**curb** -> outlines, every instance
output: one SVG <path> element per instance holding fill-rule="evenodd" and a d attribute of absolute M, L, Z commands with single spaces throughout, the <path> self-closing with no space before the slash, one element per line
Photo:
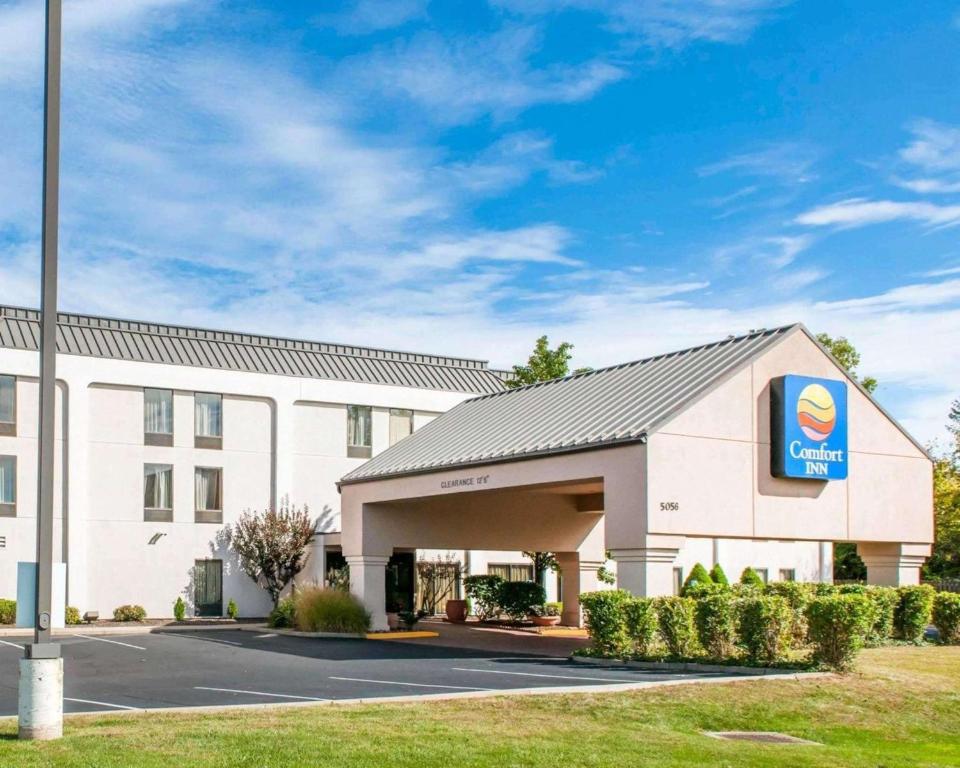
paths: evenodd
<path fill-rule="evenodd" d="M 703 664 L 691 662 L 652 662 L 584 657 L 575 655 L 570 657 L 575 663 L 605 667 L 622 667 L 660 671 L 684 672 L 719 673 L 731 676 L 745 676 L 752 677 L 775 676 L 779 677 L 788 676 L 804 679 L 823 673 L 793 669 L 772 667 L 752 667 L 714 664 Z"/>
<path fill-rule="evenodd" d="M 68 637 L 80 635 L 129 635 L 171 632 L 224 631 L 246 630 L 251 631 L 261 631 L 267 626 L 263 624 L 253 624 L 194 625 L 137 625 L 128 626 L 117 626 L 99 627 L 95 625 L 76 625 L 62 629 L 53 630 L 53 637 Z M 27 638 L 32 637 L 34 631 L 30 628 L 7 628 L 0 630 L 0 637 L 23 637 Z"/>
<path fill-rule="evenodd" d="M 250 625 L 233 627 L 237 630 L 243 631 L 274 634 L 278 635 L 296 637 L 322 639 L 366 639 L 367 635 L 363 633 L 308 632 L 282 628 L 271 628 L 264 624 L 259 625 Z"/>

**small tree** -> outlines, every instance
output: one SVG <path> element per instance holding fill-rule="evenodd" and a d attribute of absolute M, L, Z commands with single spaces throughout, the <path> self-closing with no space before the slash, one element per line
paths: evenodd
<path fill-rule="evenodd" d="M 550 350 L 548 338 L 545 334 L 536 340 L 534 349 L 525 365 L 514 365 L 511 378 L 506 382 L 508 387 L 517 387 L 568 376 L 569 371 L 569 362 L 572 356 L 573 345 L 567 342 L 562 342 L 556 349 Z M 587 372 L 590 368 L 579 368 L 574 373 Z"/>
<path fill-rule="evenodd" d="M 690 592 L 695 591 L 698 586 L 708 585 L 712 585 L 713 582 L 709 574 L 701 563 L 697 562 L 691 570 L 681 589 L 681 595 L 688 596 Z"/>
<path fill-rule="evenodd" d="M 558 562 L 553 552 L 546 552 L 524 551 L 523 554 L 533 562 L 534 580 L 539 586 L 544 586 L 544 575 L 547 570 L 554 572 L 559 570 Z"/>
<path fill-rule="evenodd" d="M 239 557 L 241 567 L 252 580 L 268 592 L 276 609 L 283 591 L 303 568 L 307 547 L 315 536 L 315 527 L 306 505 L 301 509 L 291 505 L 285 496 L 279 509 L 269 508 L 263 512 L 245 511 L 234 525 L 228 528 L 230 545 Z"/>
<path fill-rule="evenodd" d="M 716 563 L 711 570 L 709 574 L 711 581 L 716 584 L 725 586 L 729 585 L 729 581 L 724 571 L 719 563 Z"/>
<path fill-rule="evenodd" d="M 764 588 L 764 582 L 756 571 L 752 567 L 748 566 L 742 571 L 740 579 L 740 584 L 753 587 Z"/>

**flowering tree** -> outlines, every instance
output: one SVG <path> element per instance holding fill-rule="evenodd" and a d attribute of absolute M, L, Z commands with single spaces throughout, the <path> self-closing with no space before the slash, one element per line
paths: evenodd
<path fill-rule="evenodd" d="M 238 554 L 241 567 L 255 583 L 267 590 L 276 608 L 283 590 L 303 568 L 307 547 L 315 536 L 315 527 L 306 505 L 301 509 L 290 505 L 289 499 L 284 497 L 279 509 L 269 508 L 263 512 L 245 511 L 237 522 L 229 528 L 230 547 Z"/>

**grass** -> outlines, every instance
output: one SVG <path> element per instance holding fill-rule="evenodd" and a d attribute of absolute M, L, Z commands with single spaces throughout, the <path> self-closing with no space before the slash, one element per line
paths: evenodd
<path fill-rule="evenodd" d="M 522 697 L 410 704 L 281 709 L 200 715 L 109 716 L 68 720 L 63 741 L 25 744 L 15 740 L 15 722 L 0 723 L 0 767 L 13 768 L 60 766 L 137 767 L 246 766 L 260 768 L 279 766 L 493 766 L 734 766 L 744 768 L 776 765 L 805 766 L 923 767 L 960 765 L 960 647 L 890 647 L 863 652 L 857 672 L 845 677 L 797 681 L 747 681 L 612 694 Z M 784 746 L 715 741 L 701 735 L 704 730 L 776 730 L 819 742 L 824 746 Z"/>

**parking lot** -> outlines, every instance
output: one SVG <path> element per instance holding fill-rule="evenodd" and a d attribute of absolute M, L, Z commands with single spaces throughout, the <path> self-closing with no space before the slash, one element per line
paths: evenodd
<path fill-rule="evenodd" d="M 160 632 L 104 636 L 78 635 L 60 638 L 65 663 L 64 708 L 67 713 L 187 707 L 333 701 L 430 695 L 599 686 L 617 688 L 640 683 L 681 678 L 709 678 L 717 675 L 666 674 L 623 668 L 601 668 L 577 664 L 565 658 L 534 653 L 517 654 L 428 643 L 301 638 L 262 632 L 218 630 L 199 632 Z M 25 638 L 0 638 L 0 716 L 17 714 L 18 663 Z"/>

